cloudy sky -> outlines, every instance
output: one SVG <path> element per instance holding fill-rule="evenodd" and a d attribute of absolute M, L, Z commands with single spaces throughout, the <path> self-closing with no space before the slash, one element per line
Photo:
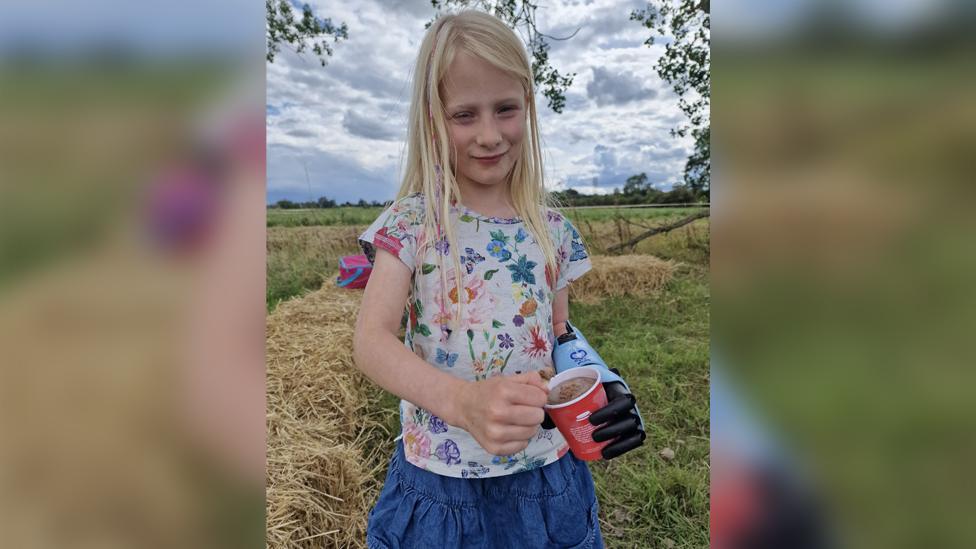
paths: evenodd
<path fill-rule="evenodd" d="M 391 200 L 399 186 L 414 61 L 426 24 L 435 14 L 428 0 L 365 0 L 354 2 L 309 0 L 316 13 L 348 24 L 349 39 L 340 43 L 324 68 L 313 55 L 283 54 L 267 67 L 268 200 L 313 200 L 325 195 L 338 201 Z M 536 18 L 540 31 L 552 36 L 567 36 L 580 29 L 571 40 L 552 42 L 550 60 L 559 71 L 577 73 L 561 115 L 549 110 L 544 96 L 537 97 L 548 178 L 553 188 L 574 188 L 582 192 L 608 192 L 631 176 L 644 171 L 655 185 L 665 190 L 679 180 L 692 142 L 671 137 L 668 130 L 683 121 L 676 97 L 652 69 L 664 46 L 644 46 L 648 32 L 628 17 L 631 11 L 646 4 L 639 1 L 599 0 L 540 0 Z"/>

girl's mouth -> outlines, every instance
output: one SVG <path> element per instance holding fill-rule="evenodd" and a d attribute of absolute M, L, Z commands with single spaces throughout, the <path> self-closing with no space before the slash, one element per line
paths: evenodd
<path fill-rule="evenodd" d="M 489 157 L 474 157 L 479 163 L 488 164 L 493 164 L 498 162 L 506 153 L 502 153 L 497 155 Z"/>

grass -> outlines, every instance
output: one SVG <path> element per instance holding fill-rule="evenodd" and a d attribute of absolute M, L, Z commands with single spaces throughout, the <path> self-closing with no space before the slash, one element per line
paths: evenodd
<path fill-rule="evenodd" d="M 269 311 L 273 310 L 280 302 L 318 288 L 327 280 L 333 279 L 337 274 L 339 257 L 360 253 L 356 241 L 356 236 L 366 229 L 366 225 L 307 227 L 271 227 L 267 229 L 266 290 L 266 302 Z"/>
<path fill-rule="evenodd" d="M 267 227 L 300 227 L 323 226 L 352 225 L 367 225 L 373 222 L 384 208 L 366 207 L 338 207 L 323 209 L 294 209 L 290 210 L 268 209 L 267 216 Z"/>
<path fill-rule="evenodd" d="M 641 408 L 648 434 L 644 447 L 611 461 L 591 464 L 601 508 L 601 527 L 607 547 L 704 547 L 708 545 L 709 473 L 709 292 L 706 274 L 702 267 L 693 267 L 676 277 L 659 294 L 642 298 L 611 298 L 598 305 L 571 304 L 571 317 L 609 365 L 619 368 L 630 385 Z M 675 450 L 675 459 L 666 462 L 657 453 L 665 447 Z"/>
<path fill-rule="evenodd" d="M 287 209 L 269 208 L 267 214 L 267 227 L 327 226 L 369 224 L 375 219 L 384 208 L 348 206 L 322 209 Z M 698 208 L 655 207 L 651 208 L 559 208 L 576 222 L 586 221 L 591 222 L 612 221 L 621 217 L 639 222 L 673 220 L 695 212 Z"/>

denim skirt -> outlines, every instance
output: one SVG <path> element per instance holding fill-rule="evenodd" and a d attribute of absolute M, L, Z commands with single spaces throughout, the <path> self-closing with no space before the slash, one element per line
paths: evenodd
<path fill-rule="evenodd" d="M 540 468 L 504 476 L 476 479 L 447 477 L 426 471 L 411 464 L 405 458 L 402 443 L 398 441 L 381 494 L 368 519 L 366 543 L 369 549 L 513 549 L 571 548 L 602 549 L 603 543 L 597 518 L 598 508 L 592 478 L 586 464 L 568 452 L 557 461 Z"/>

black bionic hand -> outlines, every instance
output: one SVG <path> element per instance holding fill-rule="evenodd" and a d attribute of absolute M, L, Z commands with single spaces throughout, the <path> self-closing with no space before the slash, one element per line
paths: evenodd
<path fill-rule="evenodd" d="M 601 450 L 603 458 L 608 460 L 616 457 L 642 445 L 646 435 L 641 423 L 636 407 L 636 399 L 621 382 L 608 382 L 603 384 L 608 400 L 608 405 L 593 413 L 588 419 L 592 425 L 604 425 L 593 432 L 593 441 L 600 442 L 616 439 Z M 619 376 L 619 370 L 611 370 Z"/>

